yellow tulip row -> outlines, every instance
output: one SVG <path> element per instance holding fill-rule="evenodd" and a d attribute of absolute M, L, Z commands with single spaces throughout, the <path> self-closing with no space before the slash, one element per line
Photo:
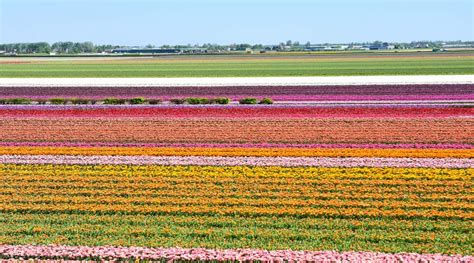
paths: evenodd
<path fill-rule="evenodd" d="M 368 167 L 346 168 L 324 167 L 286 167 L 272 166 L 268 167 L 232 166 L 174 166 L 152 165 L 141 166 L 139 165 L 56 165 L 52 164 L 40 165 L 32 165 L 0 164 L 0 175 L 4 176 L 13 175 L 17 176 L 23 174 L 29 175 L 33 172 L 46 176 L 56 176 L 57 180 L 61 179 L 61 174 L 73 175 L 77 175 L 81 177 L 94 175 L 99 177 L 112 174 L 116 177 L 125 177 L 133 179 L 144 178 L 151 178 L 158 179 L 162 177 L 176 177 L 188 182 L 190 176 L 202 175 L 206 177 L 214 177 L 227 178 L 230 180 L 237 178 L 245 178 L 262 179 L 266 177 L 273 177 L 282 181 L 301 178 L 313 179 L 319 182 L 323 179 L 368 179 L 372 180 L 377 179 L 400 179 L 411 185 L 410 180 L 414 179 L 447 180 L 457 180 L 467 182 L 471 182 L 474 178 L 474 168 L 462 169 L 432 168 L 418 168 Z M 423 183 L 430 183 L 430 181 L 423 181 Z"/>
<path fill-rule="evenodd" d="M 252 206 L 211 206 L 206 204 L 194 205 L 181 205 L 169 204 L 157 206 L 130 205 L 124 204 L 103 204 L 45 203 L 0 203 L 0 211 L 5 212 L 24 212 L 67 213 L 71 212 L 80 213 L 101 213 L 147 214 L 180 214 L 197 215 L 201 214 L 212 215 L 266 216 L 282 216 L 307 217 L 319 217 L 323 216 L 338 217 L 373 217 L 378 218 L 383 217 L 406 218 L 454 219 L 463 220 L 473 220 L 474 218 L 472 211 L 467 211 L 454 209 L 446 210 L 422 209 L 403 209 L 399 208 L 387 209 L 368 207 L 361 208 L 357 207 L 293 207 L 267 206 L 258 207 Z"/>
<path fill-rule="evenodd" d="M 229 191 L 234 190 L 236 195 L 240 193 L 249 193 L 272 194 L 276 192 L 297 193 L 302 191 L 306 194 L 312 195 L 322 193 L 339 193 L 364 194 L 374 192 L 386 194 L 394 194 L 398 193 L 403 196 L 408 195 L 421 195 L 421 197 L 434 194 L 441 195 L 440 199 L 443 199 L 444 192 L 450 196 L 454 196 L 461 199 L 472 199 L 468 187 L 461 189 L 454 187 L 436 187 L 438 188 L 426 187 L 400 188 L 396 186 L 392 187 L 374 186 L 369 185 L 370 181 L 364 184 L 349 187 L 339 186 L 336 180 L 333 185 L 318 186 L 310 185 L 306 187 L 302 185 L 287 187 L 283 185 L 270 187 L 268 184 L 250 183 L 243 186 L 236 186 L 237 182 L 233 184 L 225 183 L 218 181 L 211 181 L 218 186 L 199 186 L 195 184 L 184 186 L 186 185 L 158 184 L 148 183 L 142 187 L 138 184 L 110 183 L 105 184 L 96 182 L 90 183 L 72 182 L 68 183 L 50 182 L 39 182 L 34 186 L 30 186 L 35 182 L 14 183 L 10 183 L 3 188 L 5 189 L 16 188 L 39 189 L 63 188 L 68 189 L 92 189 L 97 190 L 108 189 L 112 189 L 119 192 L 126 192 L 131 191 L 135 192 L 152 193 L 159 191 L 179 192 L 184 191 L 220 192 L 222 191 L 226 192 L 225 187 L 229 187 Z"/>
<path fill-rule="evenodd" d="M 217 192 L 205 192 L 203 188 L 180 188 L 178 193 L 175 188 L 140 189 L 125 195 L 133 198 L 138 197 L 197 197 L 195 198 L 208 197 L 219 198 L 238 197 L 250 199 L 257 199 L 264 198 L 273 199 L 277 198 L 292 199 L 302 199 L 306 200 L 311 199 L 353 199 L 357 200 L 362 199 L 385 200 L 391 199 L 402 200 L 445 201 L 465 201 L 474 202 L 474 196 L 466 194 L 468 190 L 464 193 L 456 193 L 448 192 L 450 189 L 434 192 L 394 191 L 388 191 L 383 194 L 375 193 L 364 187 L 366 191 L 351 191 L 337 192 L 329 190 L 319 189 L 305 189 L 304 193 L 289 189 L 286 191 L 277 191 L 280 189 L 275 189 L 275 191 L 263 191 L 253 192 L 243 189 L 221 189 Z M 31 186 L 26 186 L 17 184 L 1 189 L 0 195 L 17 196 L 85 196 L 111 198 L 117 195 L 117 188 L 96 188 L 92 187 L 86 188 L 81 185 L 81 188 L 48 188 L 42 183 L 39 187 Z M 125 185 L 121 188 L 128 188 L 129 185 Z M 382 187 L 377 190 L 385 190 Z"/>
<path fill-rule="evenodd" d="M 118 195 L 112 196 L 78 196 L 62 195 L 54 196 L 28 195 L 0 196 L 0 202 L 4 204 L 39 204 L 44 203 L 55 204 L 69 204 L 86 205 L 103 204 L 133 206 L 151 206 L 151 207 L 172 205 L 183 206 L 200 206 L 203 204 L 211 206 L 234 207 L 268 207 L 268 206 L 289 208 L 290 207 L 298 208 L 313 207 L 348 207 L 367 208 L 390 209 L 412 209 L 455 210 L 463 210 L 474 211 L 474 204 L 468 202 L 450 201 L 434 201 L 405 200 L 401 201 L 395 200 L 376 200 L 384 196 L 382 194 L 374 200 L 354 200 L 334 198 L 325 200 L 313 198 L 308 199 L 284 198 L 263 198 L 253 199 L 238 197 L 212 197 L 190 196 L 184 194 L 181 196 L 156 196 L 158 197 L 145 196 L 123 197 Z"/>
<path fill-rule="evenodd" d="M 283 191 L 287 193 L 298 192 L 303 188 L 305 193 L 326 192 L 354 192 L 369 193 L 374 190 L 383 191 L 388 194 L 393 193 L 442 194 L 442 193 L 459 194 L 469 192 L 473 184 L 466 181 L 444 181 L 428 182 L 424 180 L 411 180 L 395 179 L 379 180 L 323 179 L 319 180 L 310 178 L 288 178 L 284 180 L 275 177 L 257 178 L 244 176 L 231 178 L 221 177 L 200 176 L 181 178 L 160 176 L 155 179 L 151 177 L 138 178 L 116 177 L 112 174 L 105 176 L 68 175 L 64 174 L 49 176 L 31 172 L 31 174 L 19 176 L 14 175 L 4 176 L 3 181 L 8 183 L 5 187 L 12 187 L 30 189 L 35 188 L 56 188 L 54 187 L 89 189 L 109 189 L 143 191 L 191 191 L 195 189 L 214 191 L 231 184 L 235 191 L 256 191 L 256 185 L 261 186 L 258 193 L 267 193 L 277 191 Z"/>

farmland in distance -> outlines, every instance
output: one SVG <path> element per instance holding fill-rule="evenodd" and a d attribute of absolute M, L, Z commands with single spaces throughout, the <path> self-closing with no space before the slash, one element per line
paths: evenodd
<path fill-rule="evenodd" d="M 0 58 L 0 77 L 6 78 L 17 77 L 23 78 L 32 77 L 53 77 L 57 78 L 78 77 L 246 77 L 301 76 L 398 75 L 474 74 L 474 52 L 469 51 L 442 53 L 443 54 L 433 53 L 368 53 L 364 54 L 352 53 L 284 55 L 251 55 L 191 56 L 187 55 L 179 56 L 144 57 L 68 57 L 46 58 L 36 57 Z"/>

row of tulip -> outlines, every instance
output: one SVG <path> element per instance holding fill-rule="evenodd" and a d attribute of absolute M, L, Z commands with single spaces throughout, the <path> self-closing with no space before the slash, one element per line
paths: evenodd
<path fill-rule="evenodd" d="M 304 151 L 312 148 L 319 149 L 338 149 L 350 151 L 354 149 L 361 150 L 368 150 L 370 151 L 378 149 L 384 150 L 393 149 L 403 150 L 406 149 L 407 151 L 423 149 L 428 150 L 428 149 L 453 150 L 468 150 L 469 153 L 474 147 L 474 145 L 469 143 L 399 143 L 395 144 L 373 143 L 320 143 L 316 144 L 306 143 L 227 143 L 146 143 L 123 142 L 121 143 L 115 142 L 49 142 L 45 141 L 41 142 L 14 141 L 0 141 L 0 147 L 4 148 L 8 148 L 12 147 L 19 150 L 21 155 L 22 150 L 16 147 L 24 147 L 28 148 L 36 147 L 40 148 L 45 147 L 49 148 L 53 147 L 57 148 L 70 147 L 80 151 L 78 149 L 90 147 L 91 148 L 97 147 L 104 148 L 110 147 L 119 148 L 171 148 L 175 149 L 194 148 L 201 148 L 206 149 L 221 148 L 225 149 L 232 148 L 246 149 L 250 151 L 257 149 L 269 150 L 271 148 L 279 149 L 296 148 Z M 8 150 L 3 150 L 3 153 L 12 153 Z M 436 156 L 423 156 L 426 157 L 438 157 Z M 409 157 L 413 157 L 410 152 Z M 444 156 L 447 157 L 456 157 L 454 156 Z"/>
<path fill-rule="evenodd" d="M 428 118 L 437 118 L 470 116 L 474 115 L 474 107 L 436 106 L 420 106 L 416 107 L 410 106 L 382 106 L 381 105 L 368 107 L 349 107 L 345 106 L 333 107 L 303 106 L 250 107 L 238 107 L 234 106 L 222 107 L 211 107 L 207 106 L 193 107 L 172 107 L 168 106 L 150 107 L 119 107 L 111 106 L 107 107 L 85 106 L 78 107 L 60 106 L 42 106 L 0 107 L 0 117 L 109 117 L 140 117 L 187 118 L 191 117 L 196 118 L 214 117 L 237 118 L 253 118 L 257 116 L 261 118 L 275 117 L 284 118 L 395 118 L 413 118 L 417 117 Z"/>
<path fill-rule="evenodd" d="M 271 97 L 277 100 L 427 100 L 474 99 L 473 84 L 456 84 L 454 85 L 360 85 L 338 86 L 265 86 L 237 86 L 218 87 L 214 86 L 180 87 L 66 87 L 0 87 L 0 97 L 54 98 L 59 97 L 69 98 L 96 97 L 146 97 L 166 99 L 180 97 L 213 97 L 224 96 L 236 99 L 247 97 Z"/>
<path fill-rule="evenodd" d="M 11 142 L 52 142 L 149 143 L 287 143 L 304 143 L 308 144 L 327 143 L 377 143 L 394 144 L 401 143 L 405 144 L 414 143 L 428 144 L 439 143 L 453 143 L 472 144 L 474 136 L 474 120 L 470 118 L 459 117 L 455 118 L 397 119 L 316 119 L 312 118 L 298 119 L 270 118 L 240 120 L 236 119 L 182 118 L 36 118 L 17 118 L 0 118 L 0 137 L 2 141 Z"/>
<path fill-rule="evenodd" d="M 386 207 L 386 208 L 358 206 L 329 206 L 303 207 L 299 206 L 289 207 L 283 205 L 243 205 L 235 206 L 208 204 L 210 205 L 190 204 L 180 204 L 176 205 L 172 203 L 164 204 L 155 204 L 151 203 L 147 205 L 134 204 L 96 203 L 78 202 L 80 203 L 68 202 L 41 202 L 36 203 L 34 202 L 10 202 L 0 203 L 0 211 L 4 212 L 19 213 L 85 213 L 108 214 L 138 214 L 154 216 L 155 215 L 172 215 L 176 214 L 183 215 L 231 215 L 239 217 L 258 217 L 263 216 L 274 217 L 289 216 L 301 218 L 316 217 L 347 218 L 396 218 L 409 220 L 416 218 L 436 219 L 440 220 L 451 219 L 470 221 L 474 220 L 474 216 L 471 210 L 462 208 L 446 209 L 422 208 L 416 207 L 412 208 L 408 207 L 401 208 L 397 207 Z"/>
<path fill-rule="evenodd" d="M 166 191 L 181 191 L 189 196 L 216 197 L 239 197 L 252 199 L 277 197 L 308 198 L 327 200 L 328 194 L 332 194 L 349 199 L 360 200 L 374 198 L 378 200 L 409 200 L 413 199 L 421 202 L 428 201 L 457 201 L 465 201 L 470 198 L 469 189 L 472 185 L 463 181 L 443 180 L 438 179 L 433 184 L 427 184 L 411 179 L 413 185 L 406 185 L 406 181 L 385 179 L 367 179 L 361 180 L 351 179 L 328 179 L 323 181 L 316 179 L 302 179 L 298 181 L 293 178 L 274 178 L 268 177 L 263 179 L 243 178 L 221 178 L 214 180 L 210 183 L 205 181 L 209 176 L 201 178 L 194 176 L 188 176 L 189 183 L 183 179 L 166 177 L 158 182 L 151 182 L 149 178 L 143 177 L 127 179 L 125 175 L 115 175 L 119 178 L 109 177 L 95 173 L 86 179 L 81 179 L 80 176 L 64 175 L 64 179 L 58 179 L 57 177 L 44 175 L 41 179 L 41 185 L 30 185 L 39 178 L 30 175 L 26 176 L 22 174 L 17 174 L 17 178 L 7 177 L 12 182 L 1 191 L 6 195 L 36 191 L 38 195 L 48 195 L 47 190 L 58 188 L 57 183 L 62 187 L 67 187 L 72 196 L 101 196 L 121 195 L 113 192 L 113 190 L 119 191 L 133 190 L 147 196 L 182 197 L 175 194 L 166 195 Z M 379 193 L 373 196 L 369 193 L 377 190 L 387 192 L 387 198 Z M 123 184 L 110 183 L 104 178 L 120 180 Z M 309 184 L 313 187 L 317 186 L 321 189 L 316 190 L 303 186 L 303 182 Z M 207 188 L 210 191 L 222 191 L 222 193 L 211 194 L 204 192 Z M 243 185 L 233 187 L 231 179 Z M 64 190 L 50 190 L 64 196 Z M 278 185 L 270 186 L 263 181 L 268 181 Z M 256 189 L 253 183 L 265 188 L 266 189 Z M 25 188 L 24 190 L 15 192 L 15 188 Z M 134 193 L 124 195 L 132 197 L 138 195 Z M 403 193 L 403 196 L 393 197 L 397 193 Z M 299 193 L 297 189 L 303 189 L 306 193 Z M 285 183 L 289 184 L 287 189 L 283 187 Z M 353 196 L 348 196 L 343 192 L 346 191 Z M 212 184 L 216 182 L 223 185 L 219 186 Z M 283 190 L 287 190 L 287 193 L 278 193 Z M 339 184 L 336 189 L 333 184 Z M 71 190 L 76 185 L 76 189 Z M 368 185 L 370 182 L 373 186 Z"/>
<path fill-rule="evenodd" d="M 74 164 L 95 165 L 109 164 L 118 165 L 122 164 L 141 165 L 194 165 L 207 166 L 211 165 L 218 166 L 273 166 L 296 167 L 301 166 L 305 167 L 309 166 L 326 167 L 416 167 L 439 168 L 467 168 L 474 167 L 474 159 L 466 158 L 395 158 L 389 157 L 385 158 L 373 157 L 347 157 L 343 158 L 323 157 L 236 157 L 210 156 L 143 156 L 137 155 L 133 156 L 85 155 L 0 155 L 0 163 L 29 164 Z"/>
<path fill-rule="evenodd" d="M 469 197 L 472 177 L 472 170 L 463 171 L 459 170 L 448 171 L 444 169 L 399 169 L 394 171 L 390 169 L 366 169 L 365 173 L 354 168 L 340 169 L 314 169 L 313 174 L 300 175 L 296 173 L 303 169 L 274 167 L 266 174 L 260 169 L 253 168 L 241 169 L 234 167 L 169 167 L 147 167 L 152 171 L 148 174 L 134 166 L 122 167 L 121 171 L 108 170 L 100 171 L 89 170 L 79 166 L 73 170 L 60 169 L 59 165 L 57 170 L 49 170 L 37 165 L 6 165 L 1 171 L 6 173 L 16 167 L 19 171 L 13 171 L 3 178 L 8 182 L 1 191 L 6 195 L 20 193 L 47 196 L 49 189 L 52 194 L 78 196 L 82 195 L 91 197 L 121 195 L 119 191 L 134 190 L 124 196 L 131 197 L 150 196 L 167 198 L 172 197 L 178 198 L 183 196 L 204 197 L 237 197 L 256 199 L 262 198 L 285 197 L 305 199 L 326 200 L 332 195 L 339 198 L 355 200 L 370 199 L 379 200 L 414 200 L 422 202 L 435 201 L 439 202 L 457 199 L 466 201 Z M 108 166 L 94 166 L 89 169 L 106 169 Z M 254 173 L 247 176 L 235 174 L 238 172 Z M 270 174 L 271 171 L 283 173 L 286 169 L 287 174 Z M 328 172 L 328 179 L 323 175 L 318 175 L 318 173 Z M 435 175 L 422 176 L 430 172 Z M 405 175 L 401 173 L 416 173 Z M 35 174 L 35 168 L 39 174 Z M 136 173 L 134 177 L 129 176 Z"/>
<path fill-rule="evenodd" d="M 218 193 L 195 192 L 203 187 L 193 189 L 182 187 L 179 189 L 182 193 L 175 193 L 170 191 L 177 190 L 162 183 L 151 185 L 148 182 L 142 191 L 127 194 L 130 197 L 148 197 L 152 198 L 163 197 L 172 197 L 176 198 L 185 196 L 189 198 L 191 197 L 216 198 L 214 199 L 224 198 L 239 197 L 247 199 L 268 199 L 283 198 L 287 200 L 323 200 L 336 199 L 357 200 L 361 201 L 368 200 L 373 200 L 382 201 L 386 200 L 405 201 L 434 202 L 439 204 L 441 202 L 453 202 L 461 200 L 468 201 L 470 197 L 466 194 L 467 192 L 465 185 L 460 184 L 461 189 L 458 193 L 454 192 L 444 193 L 453 189 L 449 187 L 430 186 L 431 192 L 427 193 L 421 189 L 414 190 L 402 185 L 400 191 L 395 192 L 393 187 L 378 187 L 387 192 L 383 194 L 367 192 L 371 189 L 362 185 L 360 191 L 352 190 L 348 186 L 340 187 L 344 189 L 349 189 L 348 193 L 335 192 L 328 188 L 327 185 L 323 185 L 319 191 L 311 191 L 309 188 L 303 195 L 292 188 L 285 192 L 272 191 L 277 189 L 269 189 L 265 192 L 252 192 L 243 188 L 233 189 L 223 189 Z M 2 189 L 1 196 L 14 196 L 23 195 L 29 197 L 35 196 L 48 197 L 69 196 L 73 197 L 82 196 L 111 198 L 117 196 L 116 189 L 95 188 L 89 184 L 82 183 L 80 188 L 75 189 L 51 188 L 44 187 L 54 184 L 46 179 L 41 187 L 27 186 L 25 180 L 23 180 Z M 130 186 L 133 190 L 137 185 L 128 182 L 123 185 Z M 453 206 L 462 207 L 473 207 L 467 204 L 467 206 L 456 204 Z M 333 180 L 334 183 L 343 183 L 344 181 Z M 23 188 L 19 190 L 13 186 Z M 404 194 L 402 197 L 400 193 Z"/>
<path fill-rule="evenodd" d="M 10 177 L 19 179 L 20 175 L 33 176 L 35 171 L 40 172 L 42 177 L 50 177 L 58 182 L 62 179 L 56 175 L 60 173 L 63 179 L 70 175 L 76 176 L 78 181 L 84 175 L 96 174 L 95 180 L 107 185 L 107 180 L 99 180 L 110 174 L 123 180 L 128 178 L 141 185 L 140 178 L 159 182 L 169 177 L 173 180 L 179 180 L 190 185 L 195 183 L 209 185 L 205 182 L 210 178 L 218 176 L 223 180 L 245 182 L 265 181 L 270 177 L 273 182 L 265 187 L 270 187 L 277 182 L 290 187 L 293 182 L 297 188 L 305 184 L 299 182 L 311 183 L 311 185 L 332 184 L 329 180 L 336 179 L 347 180 L 341 187 L 347 184 L 352 186 L 349 190 L 356 189 L 363 179 L 368 179 L 376 187 L 391 185 L 406 185 L 415 188 L 419 185 L 425 186 L 429 185 L 434 186 L 440 183 L 435 180 L 445 180 L 441 184 L 446 185 L 452 185 L 448 182 L 451 180 L 464 182 L 473 179 L 474 168 L 462 169 L 427 168 L 359 167 L 353 168 L 321 167 L 286 167 L 270 166 L 266 167 L 260 166 L 170 166 L 152 165 L 148 166 L 118 165 L 62 165 L 44 164 L 40 165 L 0 164 L 0 170 L 5 178 Z M 198 174 L 205 178 L 201 180 L 194 179 Z M 421 180 L 414 184 L 413 180 Z M 304 178 L 312 181 L 303 181 Z M 392 182 L 393 178 L 399 180 Z M 71 181 L 70 177 L 65 181 Z"/>
<path fill-rule="evenodd" d="M 160 99 L 152 99 L 140 97 L 136 97 L 134 98 L 104 98 L 100 99 L 94 98 L 50 98 L 46 99 L 40 98 L 0 98 L 0 105 L 49 105 L 97 105 L 95 104 L 104 105 L 142 105 L 146 104 L 151 105 L 158 105 L 164 102 Z M 174 98 L 164 103 L 171 104 L 182 105 L 182 104 L 193 105 L 224 105 L 228 104 L 232 101 L 227 97 L 213 98 L 198 98 L 193 97 L 189 98 Z M 264 105 L 273 104 L 273 100 L 270 98 L 264 98 L 259 101 L 255 98 L 243 98 L 238 101 L 239 104 L 257 104 Z"/>
<path fill-rule="evenodd" d="M 134 156 L 138 155 L 143 156 L 232 156 L 250 157 L 248 156 L 261 157 L 368 157 L 413 158 L 474 158 L 474 151 L 470 149 L 454 149 L 410 148 L 388 148 L 384 149 L 374 148 L 304 148 L 292 147 L 282 148 L 278 147 L 266 148 L 255 148 L 233 147 L 224 148 L 220 147 L 152 147 L 146 146 L 138 147 L 134 146 L 124 147 L 113 147 L 105 146 L 101 147 L 85 146 L 44 146 L 40 145 L 36 146 L 0 146 L 0 155 L 83 155 L 87 156 L 96 155 L 107 155 L 114 156 L 121 155 Z"/>
<path fill-rule="evenodd" d="M 416 218 L 471 220 L 474 208 L 470 202 L 472 198 L 472 169 L 396 168 L 341 168 L 227 167 L 150 166 L 150 167 L 124 165 L 94 166 L 42 165 L 10 165 L 2 165 L 0 172 L 5 173 L 0 190 L 0 211 L 16 213 L 32 212 L 41 213 L 72 213 L 168 215 L 209 215 L 218 214 L 248 217 L 261 216 L 322 217 L 345 218 L 404 218 L 408 220 Z"/>
<path fill-rule="evenodd" d="M 339 103 L 344 102 L 348 103 L 357 102 L 394 102 L 398 103 L 411 102 L 427 103 L 446 102 L 457 102 L 455 101 L 467 102 L 474 99 L 474 95 L 470 94 L 464 94 L 454 95 L 450 94 L 442 95 L 416 95 L 410 94 L 408 95 L 272 95 L 271 100 L 278 102 L 337 102 Z M 1 104 L 30 104 L 28 103 L 18 103 L 18 100 L 34 100 L 42 103 L 46 100 L 59 97 L 69 100 L 88 100 L 89 102 L 80 104 L 94 104 L 100 101 L 104 100 L 104 96 L 85 96 L 78 98 L 80 96 L 70 97 L 72 96 L 64 93 L 62 95 L 54 96 L 47 96 L 43 95 L 35 96 L 21 96 L 21 99 L 18 95 L 10 96 L 1 96 L 1 99 L 7 101 Z M 188 98 L 200 97 L 209 98 L 214 96 L 210 94 L 191 94 L 187 95 L 182 95 L 181 99 L 174 96 L 157 96 L 153 97 L 145 95 L 151 103 L 152 104 L 158 104 L 162 101 L 168 101 L 171 103 L 181 104 Z M 230 100 L 238 102 L 251 98 L 260 101 L 268 101 L 268 96 L 245 94 L 247 95 L 227 95 L 217 94 L 217 96 L 225 96 Z M 122 100 L 129 99 L 131 96 L 114 96 L 114 99 Z M 241 103 L 244 104 L 258 104 L 256 103 Z M 143 97 L 143 95 L 136 95 L 139 97 Z M 261 103 L 264 104 L 272 104 L 270 103 Z M 13 102 L 7 102 L 13 100 Z"/>
<path fill-rule="evenodd" d="M 233 191 L 237 195 L 257 198 L 261 197 L 282 196 L 326 198 L 328 194 L 344 197 L 354 195 L 354 199 L 370 196 L 376 190 L 374 198 L 379 199 L 385 198 L 379 193 L 384 192 L 388 199 L 392 194 L 404 193 L 400 196 L 391 198 L 402 198 L 434 200 L 449 200 L 453 198 L 464 200 L 472 179 L 472 169 L 465 170 L 414 168 L 314 168 L 299 174 L 305 168 L 261 167 L 192 167 L 152 166 L 148 167 L 126 166 L 113 167 L 109 166 L 77 166 L 65 167 L 57 165 L 2 165 L 1 170 L 5 175 L 4 180 L 10 182 L 1 190 L 9 194 L 33 190 L 46 195 L 48 190 L 59 194 L 65 192 L 91 194 L 89 190 L 96 190 L 98 195 L 111 195 L 116 190 L 132 189 L 144 195 L 162 195 L 169 191 L 169 196 L 176 196 L 170 192 L 176 191 L 185 193 L 190 190 L 196 196 L 198 191 L 204 191 L 204 196 L 219 190 L 211 196 L 232 196 Z M 227 190 L 221 188 L 227 185 L 234 187 Z M 263 189 L 257 189 L 255 185 L 261 185 Z M 120 185 L 109 181 L 120 181 Z M 217 180 L 220 185 L 214 185 Z M 304 190 L 301 194 L 298 190 Z M 210 192 L 205 192 L 207 188 Z M 59 183 L 61 187 L 57 188 Z M 21 190 L 17 188 L 26 188 Z"/>
<path fill-rule="evenodd" d="M 45 232 L 40 229 L 33 229 L 29 227 L 41 222 L 41 229 L 69 229 L 69 223 L 84 224 L 83 228 L 89 227 L 101 229 L 101 225 L 106 226 L 112 231 L 120 230 L 122 225 L 147 226 L 144 231 L 168 230 L 173 227 L 194 228 L 201 230 L 213 228 L 217 231 L 222 230 L 231 232 L 235 230 L 239 231 L 253 227 L 257 227 L 263 231 L 296 230 L 292 233 L 312 234 L 309 232 L 317 230 L 327 231 L 356 230 L 359 235 L 370 231 L 384 231 L 388 236 L 388 230 L 407 235 L 407 241 L 411 239 L 412 244 L 416 243 L 416 235 L 425 235 L 434 230 L 445 236 L 459 231 L 460 237 L 468 236 L 472 227 L 470 221 L 417 219 L 409 220 L 390 218 L 373 219 L 369 218 L 341 219 L 327 218 L 261 217 L 250 218 L 227 216 L 207 216 L 197 215 L 193 216 L 183 215 L 158 215 L 152 218 L 145 215 L 125 215 L 69 214 L 65 213 L 51 214 L 27 213 L 21 214 L 1 213 L 1 222 L 12 224 L 18 223 L 19 228 L 30 228 L 30 232 Z M 284 244 L 277 244 L 270 249 L 278 249 L 286 245 Z M 384 235 L 373 238 L 377 240 L 384 240 Z M 140 232 L 140 229 L 126 229 L 132 232 Z M 293 228 L 287 228 L 289 224 Z M 304 249 L 302 245 L 298 249 Z M 354 238 L 354 242 L 359 241 Z M 468 243 L 469 239 L 464 241 Z"/>
<path fill-rule="evenodd" d="M 449 201 L 377 200 L 334 200 L 321 199 L 307 200 L 300 198 L 293 198 L 276 200 L 270 197 L 262 197 L 257 199 L 253 199 L 241 197 L 221 197 L 218 199 L 214 196 L 185 195 L 178 196 L 130 196 L 126 197 L 110 195 L 106 196 L 62 195 L 25 195 L 18 196 L 1 196 L 2 205 L 0 207 L 4 208 L 10 205 L 14 205 L 53 204 L 57 205 L 70 204 L 71 208 L 78 207 L 81 211 L 83 206 L 111 205 L 110 209 L 119 205 L 132 209 L 128 212 L 132 212 L 135 208 L 139 209 L 145 206 L 152 206 L 147 210 L 150 211 L 174 205 L 181 208 L 199 206 L 200 208 L 208 206 L 225 208 L 235 208 L 235 212 L 244 211 L 238 209 L 245 208 L 257 208 L 261 207 L 278 208 L 284 208 L 286 212 L 288 210 L 301 208 L 303 213 L 312 209 L 321 208 L 331 209 L 334 208 L 352 208 L 390 210 L 398 209 L 402 211 L 414 209 L 418 211 L 423 211 L 427 209 L 434 211 L 457 211 L 461 213 L 464 211 L 474 211 L 474 205 L 467 203 L 457 203 L 453 200 Z M 108 208 L 102 212 L 110 211 Z M 465 219 L 473 218 L 469 216 Z"/>
<path fill-rule="evenodd" d="M 109 214 L 115 210 L 133 213 L 138 211 L 157 212 L 174 205 L 183 209 L 190 208 L 180 211 L 187 214 L 199 213 L 199 209 L 212 205 L 220 208 L 230 214 L 232 207 L 236 209 L 234 214 L 240 214 L 247 208 L 247 214 L 259 215 L 258 211 L 251 211 L 252 208 L 265 209 L 266 213 L 272 213 L 268 208 L 277 208 L 281 211 L 289 212 L 298 217 L 303 216 L 307 211 L 324 213 L 349 217 L 357 212 L 366 216 L 364 209 L 372 209 L 381 212 L 407 212 L 413 210 L 420 212 L 434 211 L 453 212 L 472 212 L 473 208 L 469 201 L 473 197 L 466 193 L 449 193 L 447 198 L 441 197 L 442 193 L 408 193 L 412 196 L 419 194 L 423 195 L 423 198 L 407 198 L 399 199 L 362 193 L 354 192 L 354 198 L 339 194 L 335 194 L 336 200 L 331 200 L 330 192 L 322 192 L 313 194 L 301 195 L 294 193 L 282 195 L 275 192 L 263 193 L 252 196 L 247 195 L 240 190 L 233 196 L 228 185 L 224 190 L 227 192 L 217 195 L 201 194 L 202 189 L 195 190 L 176 187 L 166 190 L 183 190 L 183 196 L 172 195 L 166 196 L 165 190 L 145 190 L 143 197 L 132 193 L 128 198 L 105 189 L 84 188 L 84 190 L 71 191 L 69 195 L 63 191 L 53 191 L 56 195 L 45 193 L 45 188 L 34 188 L 30 190 L 12 194 L 13 188 L 6 188 L 1 198 L 9 208 L 15 210 L 15 205 L 43 205 L 43 212 L 57 210 L 48 208 L 47 204 L 59 205 L 63 206 L 68 204 L 72 207 L 66 211 L 82 211 L 86 213 L 93 213 L 84 208 L 109 205 L 112 206 L 100 212 Z M 337 211 L 332 210 L 345 209 L 345 213 L 341 214 Z M 199 205 L 200 201 L 210 201 L 205 205 Z M 294 213 L 298 208 L 302 210 L 301 214 Z M 289 199 L 282 201 L 273 200 L 278 198 Z M 310 203 L 307 198 L 315 198 Z M 194 206 L 197 210 L 195 212 L 191 211 Z M 322 211 L 321 208 L 328 209 L 328 211 Z M 22 186 L 22 184 L 15 184 L 15 186 Z M 131 208 L 130 212 L 124 208 Z M 36 189 L 39 193 L 33 193 Z M 393 191 L 388 195 L 394 195 Z M 94 191 L 99 191 L 95 195 Z M 448 190 L 453 188 L 444 188 Z M 362 211 L 353 211 L 358 209 Z"/>
<path fill-rule="evenodd" d="M 116 261 L 131 260 L 202 261 L 232 261 L 247 262 L 252 261 L 275 262 L 470 262 L 474 261 L 474 257 L 470 256 L 434 254 L 427 254 L 405 253 L 393 254 L 370 252 L 348 252 L 326 251 L 304 251 L 282 250 L 272 251 L 253 249 L 228 249 L 222 250 L 199 248 L 156 248 L 134 247 L 120 247 L 106 246 L 100 247 L 52 245 L 48 246 L 34 245 L 0 245 L 0 258 L 11 258 L 25 260 L 30 259 L 45 260 L 43 259 L 64 260 L 99 260 Z"/>

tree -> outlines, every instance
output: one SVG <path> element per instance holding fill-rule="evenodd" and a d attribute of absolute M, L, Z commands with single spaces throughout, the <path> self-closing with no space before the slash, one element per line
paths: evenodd
<path fill-rule="evenodd" d="M 59 53 L 67 53 L 72 52 L 72 50 L 74 43 L 72 42 L 57 42 L 53 44 L 53 50 Z"/>
<path fill-rule="evenodd" d="M 373 44 L 374 45 L 378 46 L 376 45 L 382 45 L 383 42 L 378 40 L 376 41 L 374 41 Z"/>
<path fill-rule="evenodd" d="M 38 53 L 48 53 L 48 55 L 51 51 L 51 47 L 49 43 L 45 42 L 39 42 L 38 45 Z"/>
<path fill-rule="evenodd" d="M 236 50 L 246 50 L 247 48 L 251 48 L 251 45 L 249 44 L 243 43 L 241 44 L 237 44 L 236 46 Z"/>
<path fill-rule="evenodd" d="M 96 52 L 103 53 L 101 52 L 109 51 L 115 48 L 113 47 L 115 46 L 109 45 L 97 45 L 99 46 L 95 46 Z"/>
<path fill-rule="evenodd" d="M 77 42 L 75 43 L 74 43 L 72 47 L 72 52 L 70 53 L 78 54 L 76 53 L 81 53 L 82 51 L 82 44 L 78 42 Z"/>
<path fill-rule="evenodd" d="M 91 53 L 95 51 L 96 50 L 93 43 L 88 41 L 89 42 L 86 42 L 82 43 L 82 49 L 81 47 L 82 52 Z"/>
<path fill-rule="evenodd" d="M 51 47 L 52 50 L 59 53 L 61 51 L 59 51 L 61 48 L 59 42 L 55 42 Z"/>

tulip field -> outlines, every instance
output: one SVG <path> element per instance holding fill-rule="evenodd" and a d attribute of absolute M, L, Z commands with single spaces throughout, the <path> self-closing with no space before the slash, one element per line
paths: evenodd
<path fill-rule="evenodd" d="M 259 86 L 129 87 L 62 87 L 58 86 L 24 87 L 0 86 L 0 98 L 67 98 L 144 97 L 166 99 L 195 96 L 204 97 L 227 97 L 234 100 L 249 97 L 275 99 L 274 105 L 109 105 L 0 105 L 0 259 L 105 260 L 136 260 L 343 261 L 473 262 L 474 182 L 474 83 L 435 84 Z"/>

